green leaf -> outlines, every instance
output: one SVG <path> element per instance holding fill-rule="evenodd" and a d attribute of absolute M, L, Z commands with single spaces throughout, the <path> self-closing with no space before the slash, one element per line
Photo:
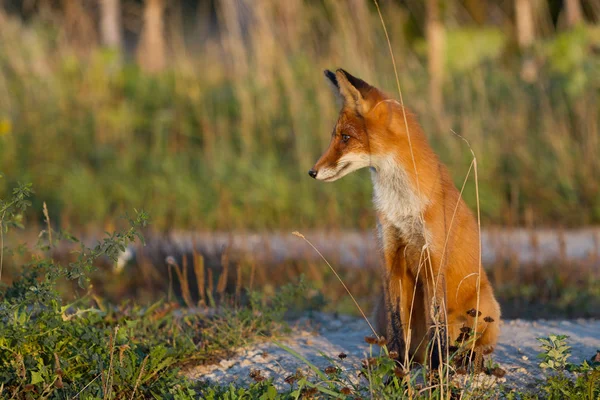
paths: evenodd
<path fill-rule="evenodd" d="M 42 377 L 42 373 L 38 371 L 31 371 L 31 382 L 29 382 L 33 385 L 44 382 L 44 378 Z"/>
<path fill-rule="evenodd" d="M 276 399 L 277 395 L 277 390 L 273 385 L 269 385 L 269 386 L 267 389 L 267 391 L 268 399 L 272 400 Z"/>

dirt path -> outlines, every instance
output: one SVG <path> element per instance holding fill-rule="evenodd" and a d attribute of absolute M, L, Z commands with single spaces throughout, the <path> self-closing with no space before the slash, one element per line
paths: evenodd
<path fill-rule="evenodd" d="M 533 321 L 511 320 L 503 322 L 500 342 L 492 358 L 507 372 L 505 377 L 500 380 L 506 387 L 523 389 L 535 387 L 537 379 L 543 378 L 544 372 L 538 367 L 539 361 L 536 356 L 540 351 L 537 337 L 546 337 L 551 334 L 564 334 L 569 336 L 568 342 L 572 347 L 570 362 L 579 363 L 592 357 L 600 347 L 600 320 L 550 321 L 543 320 Z M 364 320 L 348 317 L 337 318 L 320 314 L 309 324 L 307 320 L 299 321 L 294 329 L 293 334 L 282 342 L 314 364 L 322 368 L 332 364 L 326 357 L 334 358 L 349 372 L 355 371 L 360 367 L 360 362 L 369 352 L 369 346 L 364 341 L 364 337 L 372 334 Z M 272 342 L 266 342 L 238 350 L 236 358 L 222 361 L 219 365 L 194 367 L 186 371 L 186 375 L 194 379 L 207 380 L 224 384 L 231 382 L 245 383 L 250 381 L 249 374 L 252 369 L 260 369 L 265 377 L 274 377 L 276 385 L 285 388 L 284 377 L 294 373 L 298 367 L 308 372 L 307 365 Z M 349 356 L 341 362 L 337 357 L 342 352 Z"/>

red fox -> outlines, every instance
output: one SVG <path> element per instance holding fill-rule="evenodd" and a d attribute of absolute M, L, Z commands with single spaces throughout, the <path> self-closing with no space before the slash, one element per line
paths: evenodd
<path fill-rule="evenodd" d="M 462 199 L 447 170 L 430 146 L 415 117 L 399 103 L 364 81 L 339 68 L 335 73 L 326 69 L 325 75 L 344 102 L 332 134 L 329 147 L 309 172 L 310 176 L 321 181 L 332 182 L 363 167 L 370 167 L 373 186 L 378 234 L 384 257 L 384 287 L 376 317 L 379 334 L 388 338 L 388 350 L 398 352 L 400 361 L 429 362 L 430 367 L 435 368 L 443 361 L 449 346 L 466 342 L 470 349 L 474 341 L 474 354 L 480 359 L 493 351 L 499 335 L 500 308 L 487 277 L 480 265 L 480 244 L 476 220 Z"/>

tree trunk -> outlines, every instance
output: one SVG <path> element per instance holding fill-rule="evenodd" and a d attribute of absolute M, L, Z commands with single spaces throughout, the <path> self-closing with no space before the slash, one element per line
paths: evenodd
<path fill-rule="evenodd" d="M 534 24 L 533 15 L 532 0 L 515 0 L 515 10 L 517 37 L 519 46 L 523 55 L 523 59 L 521 69 L 521 75 L 522 79 L 528 82 L 534 82 L 537 78 L 537 66 L 535 60 L 531 57 L 530 50 L 534 42 L 535 38 Z"/>
<path fill-rule="evenodd" d="M 515 0 L 515 12 L 516 20 L 517 38 L 519 46 L 522 50 L 528 50 L 535 40 L 533 17 L 533 12 L 531 0 Z"/>
<path fill-rule="evenodd" d="M 99 0 L 100 4 L 100 28 L 102 45 L 106 47 L 118 50 L 121 50 L 122 42 L 121 13 L 120 4 L 120 0 Z"/>
<path fill-rule="evenodd" d="M 479 25 L 483 25 L 486 23 L 488 6 L 487 2 L 479 0 L 465 0 L 463 3 L 463 7 L 467 10 L 473 19 L 474 22 Z"/>
<path fill-rule="evenodd" d="M 580 0 L 565 0 L 565 7 L 566 23 L 568 28 L 575 26 L 583 21 L 583 15 L 582 8 Z"/>
<path fill-rule="evenodd" d="M 158 72 L 164 69 L 166 62 L 166 47 L 164 31 L 164 20 L 165 0 L 145 0 L 143 20 L 144 22 L 137 54 L 137 58 L 140 65 L 146 72 Z"/>
<path fill-rule="evenodd" d="M 63 27 L 66 39 L 76 51 L 82 55 L 87 55 L 97 44 L 97 33 L 95 29 L 94 23 L 87 10 L 81 0 L 63 0 L 62 3 L 64 10 L 64 22 Z"/>
<path fill-rule="evenodd" d="M 443 112 L 444 107 L 443 102 L 443 94 L 444 62 L 445 58 L 444 27 L 440 17 L 440 9 L 438 0 L 427 0 L 426 5 L 426 16 L 427 20 L 426 29 L 426 36 L 428 47 L 428 67 L 430 82 L 429 88 L 430 92 L 430 97 L 434 111 L 440 116 Z"/>

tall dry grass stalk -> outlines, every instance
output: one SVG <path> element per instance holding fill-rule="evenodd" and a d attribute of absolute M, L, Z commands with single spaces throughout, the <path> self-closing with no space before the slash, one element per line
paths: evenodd
<path fill-rule="evenodd" d="M 194 267 L 194 271 L 196 278 L 198 294 L 198 306 L 202 307 L 206 306 L 205 291 L 205 278 L 204 257 L 196 251 L 196 246 L 194 246 L 193 257 Z"/>
<path fill-rule="evenodd" d="M 0 282 L 2 279 L 2 274 L 4 262 L 4 230 L 2 226 L 0 224 Z M 4 212 L 0 218 L 0 223 L 4 223 L 5 214 Z"/>
<path fill-rule="evenodd" d="M 424 276 L 430 276 L 432 280 L 431 284 L 425 281 L 425 285 L 431 285 L 434 289 L 431 301 L 431 310 L 424 310 L 432 313 L 434 334 L 433 345 L 441 349 L 443 348 L 442 343 L 449 343 L 447 335 L 448 329 L 439 323 L 440 314 L 438 310 L 442 311 L 444 324 L 447 320 L 447 311 L 445 303 L 437 304 L 438 294 L 440 287 L 440 274 L 443 269 L 443 265 L 438 266 L 438 275 L 433 274 L 433 266 L 431 262 L 428 239 L 424 236 L 425 244 L 421 254 L 421 258 L 417 272 L 417 279 L 421 275 L 422 263 L 428 272 Z M 403 116 L 415 177 L 417 188 L 417 197 L 421 197 L 419 174 L 415 158 L 406 112 L 404 112 L 404 102 L 394 54 L 391 42 L 383 16 L 377 0 L 373 0 L 378 12 L 379 18 L 387 40 L 390 57 L 393 66 L 400 103 L 403 111 Z M 404 343 L 407 354 L 404 359 L 409 363 L 408 351 L 410 340 L 410 328 L 405 331 Z M 437 355 L 440 357 L 438 371 L 440 376 L 443 376 L 444 368 L 443 356 L 441 352 Z M 410 327 L 416 292 L 413 292 L 408 323 Z M 449 390 L 449 381 L 447 378 L 446 385 L 440 384 L 441 397 L 445 398 L 444 392 Z M 425 218 L 421 210 L 420 220 L 423 226 L 425 226 Z M 441 112 L 441 104 L 438 105 L 437 113 Z M 402 287 L 401 281 L 397 283 Z M 409 369 L 409 364 L 404 367 Z M 441 291 L 445 294 L 445 288 Z M 430 292 L 425 295 L 430 296 Z M 446 338 L 441 336 L 446 334 Z M 448 353 L 445 358 L 448 359 Z"/>
<path fill-rule="evenodd" d="M 151 211 L 156 228 L 172 226 L 218 229 L 313 227 L 368 228 L 372 218 L 369 183 L 350 176 L 332 188 L 315 185 L 303 176 L 326 143 L 337 110 L 319 70 L 340 66 L 392 92 L 400 81 L 406 102 L 419 115 L 432 115 L 424 37 L 407 33 L 412 11 L 390 1 L 381 5 L 383 15 L 396 22 L 388 27 L 391 45 L 379 27 L 377 14 L 369 0 L 352 0 L 351 5 L 331 0 L 320 2 L 263 0 L 258 8 L 249 0 L 224 0 L 216 3 L 218 20 L 215 28 L 180 56 L 169 58 L 165 72 L 150 76 L 127 64 L 120 66 L 109 53 L 92 51 L 91 57 L 80 58 L 67 42 L 8 16 L 0 29 L 3 47 L 0 59 L 0 91 L 11 95 L 0 96 L 0 170 L 16 179 L 31 177 L 57 222 L 70 226 L 95 226 L 125 212 L 126 204 L 140 204 Z M 468 162 L 447 127 L 465 133 L 480 160 L 482 222 L 524 224 L 525 210 L 532 206 L 534 223 L 598 223 L 598 186 L 594 171 L 600 170 L 598 98 L 591 57 L 580 60 L 552 55 L 561 48 L 540 49 L 547 63 L 540 68 L 537 82 L 529 85 L 518 78 L 519 58 L 510 52 L 509 33 L 490 26 L 472 33 L 449 8 L 443 21 L 447 22 L 442 91 L 445 119 L 434 117 L 421 120 L 435 148 L 460 183 Z M 500 42 L 478 50 L 473 43 L 490 29 Z M 576 36 L 566 39 L 566 46 L 588 51 Z M 473 209 L 472 182 L 468 182 L 466 200 Z M 389 45 L 398 57 L 396 67 L 389 64 Z M 471 43 L 466 59 L 460 40 Z M 58 38 L 68 35 L 59 24 L 55 34 Z M 177 30 L 177 22 L 161 29 Z M 86 46 L 95 50 L 92 40 Z"/>
<path fill-rule="evenodd" d="M 144 372 L 145 372 L 145 368 L 149 355 L 147 355 L 143 360 L 136 381 L 131 395 L 130 400 L 132 400 L 135 398 L 135 394 L 140 383 Z"/>
<path fill-rule="evenodd" d="M 182 262 L 182 268 L 180 268 L 178 264 L 173 257 L 168 257 L 167 260 L 168 267 L 172 268 L 175 270 L 179 283 L 181 294 L 185 303 L 189 308 L 194 306 L 191 295 L 188 277 L 187 258 L 188 257 L 184 256 Z"/>
<path fill-rule="evenodd" d="M 229 255 L 229 248 L 226 248 L 223 252 L 221 258 L 221 264 L 222 270 L 217 283 L 217 292 L 219 295 L 221 300 L 223 300 L 225 295 L 228 281 L 229 268 L 230 264 Z"/>
<path fill-rule="evenodd" d="M 113 369 L 114 353 L 117 336 L 119 329 L 119 324 L 114 329 L 109 338 L 109 352 L 110 356 L 108 370 L 106 376 L 104 376 L 104 371 L 102 372 L 103 390 L 104 397 L 111 398 L 113 376 L 114 372 Z"/>
<path fill-rule="evenodd" d="M 296 231 L 291 234 L 300 238 L 310 245 L 327 265 L 342 285 L 354 303 L 356 307 L 371 330 L 376 337 L 380 337 L 379 336 L 367 317 L 362 308 L 358 303 L 353 295 L 339 275 L 335 269 L 331 265 L 327 260 L 315 246 L 303 235 L 299 232 Z"/>

